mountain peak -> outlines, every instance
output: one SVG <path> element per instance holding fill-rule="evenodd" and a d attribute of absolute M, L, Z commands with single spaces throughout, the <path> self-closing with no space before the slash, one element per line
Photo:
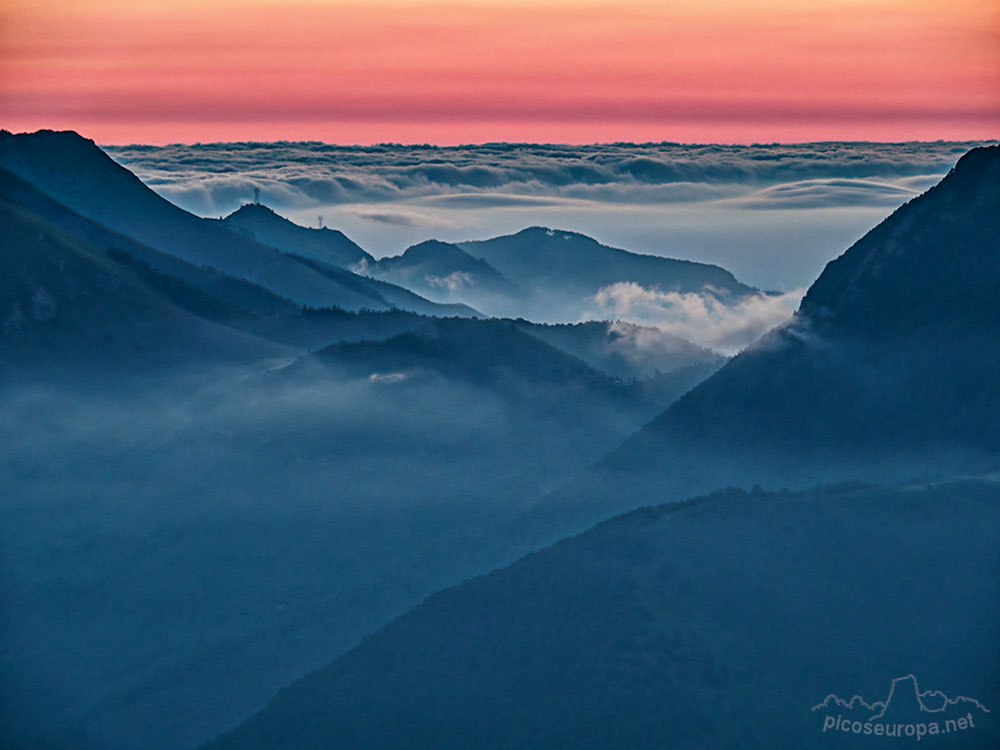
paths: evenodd
<path fill-rule="evenodd" d="M 14 133 L 4 129 L 0 131 L 0 139 L 14 138 L 23 141 L 32 141 L 52 146 L 56 145 L 66 147 L 88 146 L 94 148 L 98 148 L 93 140 L 85 137 L 72 130 L 58 131 L 44 128 L 34 132 Z"/>
<path fill-rule="evenodd" d="M 257 241 L 285 252 L 344 268 L 348 268 L 362 262 L 371 264 L 375 259 L 340 231 L 334 229 L 305 227 L 295 223 L 265 205 L 258 203 L 246 203 L 222 220 L 225 226 L 247 235 Z"/>
<path fill-rule="evenodd" d="M 485 269 L 491 270 L 485 262 L 474 258 L 459 246 L 449 243 L 431 239 L 419 243 L 407 248 L 399 258 L 408 263 L 424 263 L 443 262 L 451 264 L 457 271 L 473 267 L 478 270 Z"/>
<path fill-rule="evenodd" d="M 411 246 L 404 251 L 404 255 L 421 255 L 440 254 L 445 253 L 458 256 L 469 257 L 467 253 L 456 245 L 435 239 L 430 239 L 418 243 Z"/>
<path fill-rule="evenodd" d="M 0 162 L 15 172 L 37 183 L 39 178 L 59 186 L 63 186 L 76 180 L 78 175 L 85 174 L 88 180 L 99 180 L 102 184 L 125 183 L 139 183 L 138 178 L 117 164 L 93 141 L 73 131 L 40 130 L 33 133 L 23 133 L 15 134 L 3 129 L 0 133 Z"/>
<path fill-rule="evenodd" d="M 585 242 L 589 244 L 597 245 L 601 244 L 594 239 L 586 235 L 580 233 L 562 229 L 537 226 L 533 226 L 524 229 L 509 236 L 525 239 L 530 239 L 538 241 L 545 241 L 558 239 L 565 240 L 573 240 Z"/>
<path fill-rule="evenodd" d="M 276 219 L 283 221 L 288 221 L 280 216 L 271 208 L 262 203 L 243 203 L 239 208 L 224 218 L 224 220 L 239 216 L 272 216 Z"/>
<path fill-rule="evenodd" d="M 942 182 L 902 206 L 826 267 L 802 302 L 801 311 L 811 323 L 830 329 L 875 335 L 892 335 L 960 317 L 984 324 L 998 315 L 995 301 L 1000 293 L 1000 256 L 994 239 L 1000 231 L 1000 146 L 975 148 L 963 156 Z"/>

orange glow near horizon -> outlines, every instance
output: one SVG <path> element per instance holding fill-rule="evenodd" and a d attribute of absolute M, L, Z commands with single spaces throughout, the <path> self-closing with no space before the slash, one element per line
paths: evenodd
<path fill-rule="evenodd" d="M 341 143 L 410 142 L 449 144 L 504 140 L 563 142 L 625 141 L 746 142 L 760 141 L 985 139 L 1000 135 L 1000 7 L 992 0 L 826 0 L 809 4 L 775 0 L 688 0 L 684 2 L 519 0 L 454 3 L 389 0 L 362 3 L 313 0 L 196 3 L 191 1 L 51 0 L 44 4 L 7 0 L 0 7 L 0 126 L 11 130 L 74 129 L 102 143 L 307 139 Z"/>

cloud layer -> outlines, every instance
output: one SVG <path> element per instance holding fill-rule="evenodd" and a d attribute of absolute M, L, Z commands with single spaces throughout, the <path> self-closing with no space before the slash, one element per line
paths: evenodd
<path fill-rule="evenodd" d="M 105 147 L 107 151 L 166 197 L 204 216 L 233 210 L 259 187 L 265 201 L 279 209 L 301 209 L 325 205 L 422 200 L 447 208 L 538 205 L 560 200 L 649 203 L 720 199 L 764 189 L 758 200 L 767 203 L 769 187 L 798 182 L 799 190 L 820 188 L 834 200 L 842 193 L 855 203 L 858 189 L 869 188 L 864 200 L 898 200 L 900 187 L 884 181 L 923 175 L 942 175 L 973 143 L 745 145 L 613 144 L 582 146 L 500 144 L 458 147 L 400 146 L 349 147 L 324 144 L 279 142 L 182 145 Z M 786 201 L 788 196 L 778 193 L 773 198 Z"/>

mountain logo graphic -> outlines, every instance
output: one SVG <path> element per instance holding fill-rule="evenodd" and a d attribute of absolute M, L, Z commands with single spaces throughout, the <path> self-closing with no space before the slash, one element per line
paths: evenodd
<path fill-rule="evenodd" d="M 963 695 L 952 697 L 937 689 L 921 690 L 915 674 L 893 678 L 885 699 L 869 702 L 857 693 L 847 700 L 834 693 L 827 695 L 825 699 L 811 708 L 813 712 L 824 712 L 822 732 L 830 731 L 881 736 L 921 738 L 925 736 L 974 729 L 977 720 L 990 713 L 989 709 L 975 698 Z"/>

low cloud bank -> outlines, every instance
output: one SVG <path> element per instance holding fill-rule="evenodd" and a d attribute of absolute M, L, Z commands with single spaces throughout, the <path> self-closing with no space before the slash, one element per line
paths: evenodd
<path fill-rule="evenodd" d="M 602 288 L 593 298 L 593 306 L 587 313 L 587 317 L 611 319 L 655 327 L 665 332 L 729 355 L 734 354 L 752 343 L 765 332 L 785 321 L 795 312 L 805 292 L 805 288 L 782 294 L 755 294 L 729 304 L 713 294 L 665 292 L 632 282 L 622 282 Z"/>

